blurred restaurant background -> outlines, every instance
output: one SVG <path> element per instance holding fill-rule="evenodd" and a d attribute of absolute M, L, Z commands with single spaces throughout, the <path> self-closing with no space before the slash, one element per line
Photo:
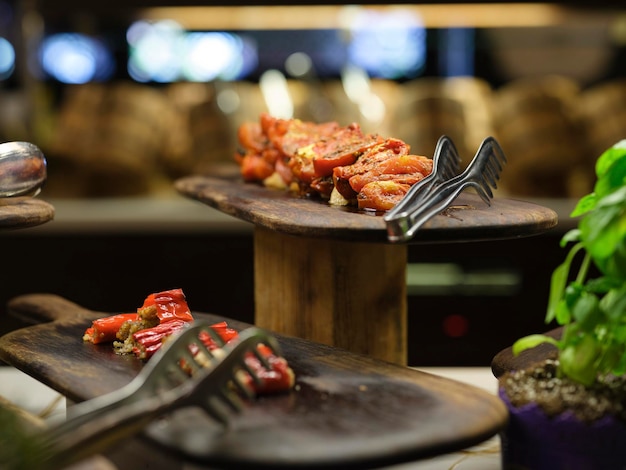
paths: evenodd
<path fill-rule="evenodd" d="M 466 164 L 486 136 L 496 136 L 509 160 L 496 196 L 536 201 L 559 212 L 560 226 L 543 236 L 501 241 L 410 246 L 407 273 L 410 366 L 487 365 L 495 353 L 523 334 L 548 328 L 543 323 L 550 273 L 563 257 L 557 241 L 572 224 L 568 214 L 577 198 L 592 190 L 595 159 L 607 148 L 626 137 L 626 9 L 608 2 L 518 3 L 341 4 L 261 5 L 238 3 L 139 1 L 76 2 L 70 1 L 0 0 L 0 141 L 30 140 L 43 149 L 48 161 L 48 180 L 40 196 L 56 207 L 56 220 L 37 228 L 1 233 L 0 327 L 4 332 L 22 324 L 2 312 L 7 300 L 22 293 L 53 292 L 99 312 L 134 310 L 149 292 L 181 286 L 192 308 L 252 322 L 254 309 L 252 227 L 175 193 L 172 182 L 190 174 L 233 174 L 237 127 L 266 111 L 278 117 L 360 124 L 365 130 L 406 140 L 415 154 L 431 155 L 441 134 L 452 136 Z"/>

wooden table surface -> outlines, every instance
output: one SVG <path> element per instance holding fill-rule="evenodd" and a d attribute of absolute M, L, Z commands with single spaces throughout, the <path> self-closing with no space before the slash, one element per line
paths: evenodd
<path fill-rule="evenodd" d="M 255 324 L 273 331 L 343 348 L 395 363 L 407 364 L 407 305 L 406 282 L 407 244 L 388 242 L 385 223 L 380 215 L 330 206 L 322 201 L 295 196 L 284 191 L 270 189 L 236 179 L 205 176 L 192 176 L 175 181 L 175 188 L 182 194 L 225 213 L 254 224 Z M 467 192 L 461 194 L 452 206 L 429 221 L 416 235 L 411 243 L 447 243 L 524 237 L 542 233 L 557 225 L 557 215 L 553 210 L 527 202 L 495 198 L 488 207 L 477 195 Z"/>

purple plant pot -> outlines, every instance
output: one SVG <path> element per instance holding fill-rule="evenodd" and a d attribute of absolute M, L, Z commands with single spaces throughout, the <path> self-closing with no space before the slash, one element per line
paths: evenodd
<path fill-rule="evenodd" d="M 500 433 L 502 452 L 502 466 L 504 470 L 626 470 L 626 425 L 612 417 L 605 417 L 593 423 L 585 423 L 579 420 L 571 413 L 567 412 L 552 418 L 548 417 L 538 405 L 533 403 L 517 408 L 512 406 L 502 389 L 498 393 L 509 410 L 509 423 Z"/>

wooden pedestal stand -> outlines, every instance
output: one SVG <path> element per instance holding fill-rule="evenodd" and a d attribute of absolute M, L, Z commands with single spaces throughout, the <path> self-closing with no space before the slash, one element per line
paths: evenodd
<path fill-rule="evenodd" d="M 255 322 L 259 327 L 364 354 L 397 363 L 405 363 L 407 355 L 406 323 L 407 319 L 406 278 L 407 245 L 390 245 L 360 242 L 352 242 L 287 235 L 257 226 L 254 234 L 255 300 Z"/>

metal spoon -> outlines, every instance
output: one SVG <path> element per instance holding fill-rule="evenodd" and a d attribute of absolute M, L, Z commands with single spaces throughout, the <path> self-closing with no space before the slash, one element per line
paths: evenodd
<path fill-rule="evenodd" d="M 40 191 L 47 177 L 47 163 L 44 155 L 40 149 L 32 143 L 19 141 L 0 143 L 0 198 L 23 196 L 36 196 Z"/>

